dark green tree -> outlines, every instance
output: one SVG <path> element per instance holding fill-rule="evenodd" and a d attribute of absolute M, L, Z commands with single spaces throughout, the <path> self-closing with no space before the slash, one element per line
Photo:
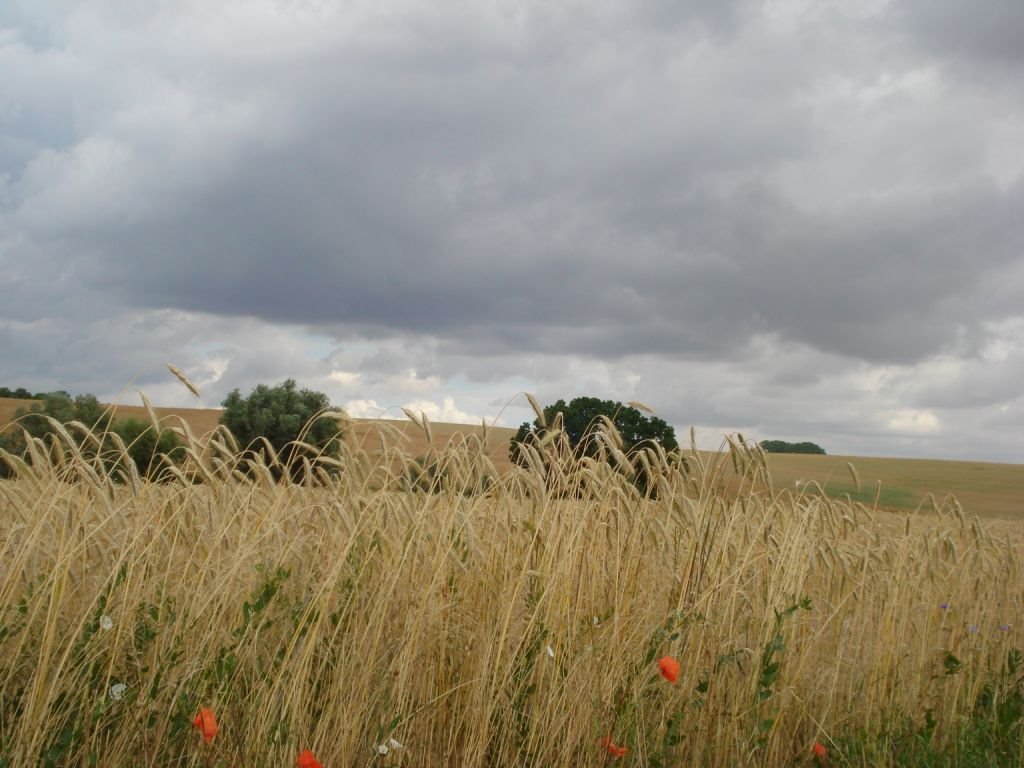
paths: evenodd
<path fill-rule="evenodd" d="M 27 399 L 33 399 L 32 393 L 22 387 L 19 387 L 13 390 L 5 386 L 0 388 L 0 398 Z"/>
<path fill-rule="evenodd" d="M 247 397 L 242 397 L 238 389 L 233 390 L 222 403 L 224 409 L 219 422 L 228 428 L 241 446 L 251 453 L 259 453 L 271 465 L 260 438 L 266 438 L 282 462 L 291 467 L 293 478 L 300 469 L 300 460 L 303 455 L 312 460 L 321 455 L 333 457 L 339 455 L 342 436 L 336 419 L 318 416 L 333 409 L 326 394 L 307 389 L 298 389 L 295 380 L 289 379 L 279 385 L 271 387 L 260 383 Z M 311 454 L 294 443 L 301 438 L 302 442 L 312 445 L 315 452 Z"/>
<path fill-rule="evenodd" d="M 812 442 L 798 442 L 794 443 L 780 440 L 766 440 L 760 442 L 761 448 L 768 453 L 789 453 L 826 455 L 826 451 L 822 447 Z"/>
<path fill-rule="evenodd" d="M 668 453 L 679 448 L 673 427 L 658 417 L 643 415 L 638 409 L 620 402 L 589 397 L 578 397 L 567 403 L 561 399 L 543 409 L 545 423 L 551 426 L 557 414 L 562 413 L 562 428 L 577 455 L 596 456 L 599 448 L 593 436 L 602 416 L 613 422 L 622 439 L 624 448 L 627 453 L 647 443 L 659 443 Z M 528 440 L 531 435 L 541 437 L 545 430 L 538 418 L 531 422 L 524 422 L 520 427 L 510 446 L 510 456 L 516 463 L 521 463 L 519 445 Z"/>
<path fill-rule="evenodd" d="M 623 452 L 627 457 L 635 451 L 658 444 L 668 453 L 679 450 L 674 428 L 658 417 L 644 415 L 638 409 L 620 402 L 589 397 L 578 397 L 567 403 L 561 399 L 543 408 L 544 420 L 537 419 L 522 424 L 510 444 L 510 458 L 516 464 L 525 465 L 523 446 L 543 439 L 549 427 L 555 423 L 557 414 L 561 414 L 561 427 L 576 457 L 596 457 L 601 455 L 600 437 L 596 437 L 602 416 L 611 421 L 621 437 Z M 635 477 L 638 487 L 645 491 L 649 489 L 649 480 L 644 473 L 638 472 Z"/>

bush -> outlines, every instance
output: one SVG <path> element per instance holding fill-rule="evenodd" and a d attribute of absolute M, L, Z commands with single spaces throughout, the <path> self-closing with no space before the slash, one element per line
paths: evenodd
<path fill-rule="evenodd" d="M 408 461 L 406 466 L 403 487 L 409 490 L 435 494 L 446 492 L 454 492 L 468 497 L 480 495 L 487 492 L 497 481 L 492 474 L 461 470 L 457 467 L 452 467 L 450 462 L 454 460 L 452 456 L 439 457 L 421 456 Z"/>
<path fill-rule="evenodd" d="M 31 436 L 42 438 L 52 433 L 54 429 L 47 417 L 51 418 L 62 425 L 76 420 L 95 432 L 103 432 L 109 428 L 112 418 L 110 412 L 91 394 L 78 395 L 73 398 L 65 391 L 40 394 L 39 399 L 43 402 L 32 405 L 30 409 L 18 408 L 15 414 L 21 425 Z"/>
<path fill-rule="evenodd" d="M 110 430 L 119 436 L 125 445 L 129 459 L 133 462 L 140 476 L 150 478 L 156 477 L 161 469 L 170 464 L 175 464 L 184 458 L 184 448 L 181 440 L 177 434 L 168 430 L 163 430 L 157 433 L 150 424 L 138 419 L 124 419 L 113 424 Z M 114 469 L 120 467 L 123 461 L 123 456 L 114 456 L 109 468 Z M 112 455 L 105 452 L 105 458 Z M 109 438 L 104 445 L 110 444 Z"/>
<path fill-rule="evenodd" d="M 27 448 L 26 436 L 45 440 L 56 432 L 51 419 L 63 426 L 73 421 L 80 422 L 97 436 L 107 432 L 111 423 L 111 416 L 98 401 L 96 397 L 89 394 L 72 397 L 63 391 L 42 394 L 38 398 L 41 402 L 34 404 L 27 410 L 20 406 L 15 412 L 15 419 L 21 428 L 8 432 L 1 447 L 15 456 L 25 456 Z M 96 444 L 79 439 L 78 444 L 85 457 L 96 457 Z M 9 476 L 11 469 L 4 464 L 4 473 Z"/>
<path fill-rule="evenodd" d="M 154 432 L 152 425 L 137 419 L 129 419 L 113 422 L 111 412 L 100 403 L 94 395 L 88 394 L 71 397 L 67 392 L 59 391 L 40 395 L 41 402 L 26 410 L 20 407 L 15 414 L 21 429 L 0 437 L 1 448 L 32 463 L 27 453 L 26 437 L 42 439 L 59 451 L 55 438 L 56 428 L 51 420 L 62 425 L 78 422 L 91 431 L 91 439 L 75 428 L 67 430 L 81 454 L 88 460 L 98 460 L 108 473 L 119 469 L 124 470 L 124 456 L 111 435 L 117 434 L 124 444 L 128 458 L 135 464 L 140 476 L 151 478 L 164 466 L 183 453 L 181 441 L 175 433 L 168 431 Z M 0 461 L 0 477 L 10 476 L 12 469 Z"/>

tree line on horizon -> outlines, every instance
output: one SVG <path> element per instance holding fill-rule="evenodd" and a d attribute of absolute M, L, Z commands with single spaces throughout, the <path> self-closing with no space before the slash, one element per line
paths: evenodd
<path fill-rule="evenodd" d="M 640 490 L 648 490 L 643 462 L 633 461 L 644 448 L 656 449 L 666 456 L 680 456 L 674 428 L 659 417 L 642 413 L 643 405 L 579 396 L 567 402 L 560 399 L 538 411 L 536 420 L 522 423 L 509 444 L 509 456 L 514 465 L 527 466 L 531 452 L 544 463 L 551 452 L 544 449 L 553 430 L 557 430 L 575 459 L 598 458 L 633 476 Z M 336 418 L 326 415 L 335 410 L 326 394 L 297 386 L 293 378 L 274 386 L 259 384 L 245 397 L 236 387 L 222 402 L 221 424 L 228 428 L 242 450 L 242 458 L 259 459 L 279 477 L 287 473 L 295 479 L 302 474 L 302 467 L 323 457 L 337 458 L 344 434 Z M 65 391 L 34 394 L 23 388 L 0 387 L 0 397 L 38 400 L 30 408 L 19 407 L 14 417 L 23 430 L 0 435 L 0 448 L 24 459 L 28 454 L 26 438 L 46 440 L 57 431 L 56 425 L 82 425 L 97 440 L 81 435 L 81 449 L 100 457 L 109 456 L 115 464 L 127 453 L 141 477 L 155 477 L 163 467 L 183 457 L 182 440 L 171 430 L 155 431 L 152 424 L 133 417 L 114 419 L 111 411 L 90 394 L 73 396 Z M 811 442 L 792 443 L 767 439 L 759 444 L 765 452 L 826 454 L 823 448 Z M 7 462 L 0 462 L 0 476 L 12 474 Z M 437 474 L 424 464 L 425 476 L 433 481 Z M 118 440 L 126 451 L 115 450 Z"/>
<path fill-rule="evenodd" d="M 818 445 L 812 442 L 789 442 L 781 440 L 763 440 L 759 444 L 765 452 L 770 453 L 807 454 L 826 455 L 825 449 Z"/>
<path fill-rule="evenodd" d="M 70 398 L 70 394 L 62 390 L 54 393 L 33 393 L 22 387 L 14 389 L 4 386 L 0 387 L 0 398 L 15 399 L 42 400 L 48 394 L 62 394 Z"/>

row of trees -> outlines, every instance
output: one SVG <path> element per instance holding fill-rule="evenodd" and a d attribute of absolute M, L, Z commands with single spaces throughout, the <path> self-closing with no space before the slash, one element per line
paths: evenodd
<path fill-rule="evenodd" d="M 88 458 L 99 458 L 112 473 L 120 468 L 126 453 L 142 477 L 154 477 L 168 462 L 177 463 L 185 456 L 182 442 L 175 432 L 167 430 L 156 431 L 148 422 L 134 418 L 113 419 L 112 411 L 90 394 L 72 396 L 63 391 L 31 395 L 27 390 L 3 388 L 12 397 L 37 400 L 30 408 L 18 408 L 14 417 L 21 429 L 12 429 L 0 435 L 0 449 L 30 461 L 27 440 L 37 438 L 52 447 L 59 427 L 75 440 L 77 448 Z M 262 456 L 263 462 L 279 475 L 285 466 L 300 467 L 303 455 L 310 459 L 322 455 L 334 457 L 339 454 L 341 434 L 334 418 L 313 418 L 330 410 L 330 401 L 323 393 L 298 388 L 294 379 L 273 387 L 259 385 L 245 398 L 236 388 L 224 401 L 220 422 L 230 430 L 244 450 L 244 457 Z M 0 461 L 0 476 L 6 476 L 12 471 L 6 462 Z"/>
<path fill-rule="evenodd" d="M 790 442 L 779 440 L 766 440 L 760 442 L 760 446 L 765 452 L 772 453 L 785 453 L 808 454 L 826 455 L 826 451 L 820 446 L 812 442 Z"/>
<path fill-rule="evenodd" d="M 51 446 L 59 424 L 74 439 L 79 450 L 88 458 L 100 458 L 111 473 L 122 468 L 126 453 L 141 476 L 153 477 L 166 461 L 178 460 L 183 452 L 181 442 L 174 433 L 165 430 L 157 434 L 148 422 L 133 418 L 113 420 L 109 409 L 105 407 L 91 393 L 72 397 L 67 392 L 59 391 L 32 396 L 38 402 L 29 408 L 18 408 L 14 416 L 21 428 L 0 435 L 0 447 L 13 455 L 25 458 L 29 458 L 27 439 L 38 438 Z M 0 477 L 10 474 L 13 470 L 6 462 L 0 461 Z"/>
<path fill-rule="evenodd" d="M 0 398 L 25 399 L 43 399 L 48 394 L 63 394 L 70 397 L 68 393 L 62 391 L 58 393 L 40 393 L 34 394 L 22 387 L 12 389 L 5 386 L 0 387 Z"/>
<path fill-rule="evenodd" d="M 277 474 L 300 471 L 304 460 L 339 456 L 343 436 L 327 394 L 299 388 L 291 378 L 276 386 L 258 385 L 244 398 L 236 388 L 224 399 L 220 421 L 235 437 L 247 457 L 259 458 Z M 549 443 L 548 438 L 556 428 L 575 458 L 603 458 L 615 465 L 628 464 L 631 472 L 636 470 L 631 460 L 639 450 L 659 446 L 667 455 L 679 450 L 674 429 L 661 418 L 645 415 L 635 405 L 581 396 L 568 402 L 561 399 L 541 409 L 533 422 L 524 422 L 510 442 L 510 459 L 520 466 L 528 464 L 528 445 L 537 448 L 536 456 L 550 456 L 550 451 L 541 450 Z M 29 409 L 19 409 L 16 415 L 25 432 L 12 431 L 0 437 L 0 446 L 17 455 L 26 454 L 26 436 L 44 439 L 57 431 L 57 424 L 76 424 L 83 450 L 121 462 L 125 452 L 117 450 L 117 441 L 123 444 L 140 475 L 151 477 L 167 462 L 183 456 L 181 442 L 175 433 L 165 429 L 158 434 L 150 424 L 134 418 L 112 420 L 111 412 L 90 395 L 71 396 L 64 391 L 34 396 L 40 401 Z M 760 444 L 768 452 L 826 453 L 816 444 L 767 440 Z M 27 390 L 0 388 L 15 397 L 29 396 Z M 617 434 L 614 447 L 607 444 L 610 426 Z M 637 473 L 637 483 L 644 485 L 643 473 Z"/>

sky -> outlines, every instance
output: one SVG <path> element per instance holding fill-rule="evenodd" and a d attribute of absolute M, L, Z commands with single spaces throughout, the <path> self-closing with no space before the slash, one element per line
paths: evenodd
<path fill-rule="evenodd" d="M 3 0 L 0 11 L 0 385 L 95 394 L 106 400 L 138 404 L 138 389 L 158 405 L 217 407 L 229 391 L 293 378 L 359 417 L 402 418 L 401 405 L 438 420 L 516 425 L 532 416 L 523 391 L 546 403 L 579 396 L 646 403 L 683 435 L 694 426 L 701 447 L 716 448 L 724 435 L 817 442 L 831 453 L 1024 462 L 1024 4 L 1017 0 L 593 0 L 552 3 L 535 0 L 219 0 Z M 163 364 L 178 365 L 203 393 L 197 401 Z"/>

